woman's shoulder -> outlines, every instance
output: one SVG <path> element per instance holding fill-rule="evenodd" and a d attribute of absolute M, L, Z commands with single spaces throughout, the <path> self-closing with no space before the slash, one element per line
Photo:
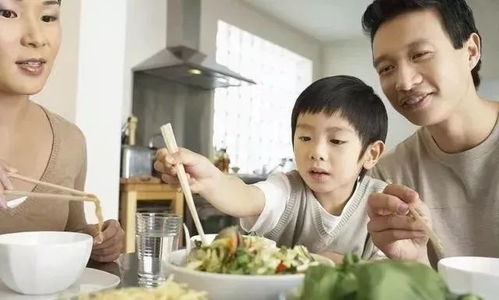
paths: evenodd
<path fill-rule="evenodd" d="M 42 107 L 46 114 L 52 127 L 54 135 L 58 136 L 61 143 L 68 144 L 68 143 L 74 147 L 85 146 L 85 138 L 83 133 L 78 126 L 71 122 L 66 119 L 58 114 L 51 111 L 46 108 Z"/>

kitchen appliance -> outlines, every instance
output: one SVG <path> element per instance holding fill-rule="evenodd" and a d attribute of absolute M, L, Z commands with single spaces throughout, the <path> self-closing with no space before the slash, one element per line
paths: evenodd
<path fill-rule="evenodd" d="M 154 150 L 144 146 L 135 145 L 135 132 L 138 120 L 135 116 L 128 117 L 127 126 L 123 129 L 128 132 L 127 137 L 127 144 L 122 145 L 121 154 L 121 170 L 120 174 L 122 178 L 141 177 L 147 177 L 152 176 L 154 156 L 155 155 Z"/>
<path fill-rule="evenodd" d="M 199 51 L 201 32 L 201 0 L 167 0 L 167 43 L 166 48 L 157 53 L 134 68 L 134 71 L 154 76 L 158 78 L 204 89 L 212 89 L 220 87 L 237 86 L 244 84 L 256 84 L 253 80 L 246 78 L 224 66 L 217 63 L 215 59 Z"/>

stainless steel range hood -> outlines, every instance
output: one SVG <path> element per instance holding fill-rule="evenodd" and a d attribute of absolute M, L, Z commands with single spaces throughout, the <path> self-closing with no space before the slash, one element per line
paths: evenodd
<path fill-rule="evenodd" d="M 150 58 L 146 60 L 133 69 L 136 72 L 141 72 L 168 80 L 205 89 L 211 89 L 220 87 L 239 86 L 243 84 L 256 84 L 253 80 L 246 78 L 224 66 L 216 63 L 215 59 L 207 56 L 199 51 L 201 16 L 201 0 L 167 0 L 167 47 Z"/>

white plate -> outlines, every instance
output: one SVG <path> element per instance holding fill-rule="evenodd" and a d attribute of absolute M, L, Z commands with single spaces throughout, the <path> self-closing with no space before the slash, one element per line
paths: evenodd
<path fill-rule="evenodd" d="M 48 295 L 39 295 L 41 296 L 19 294 L 9 289 L 4 283 L 0 281 L 0 299 L 25 300 L 31 299 L 36 300 L 44 300 L 67 299 L 71 297 L 83 294 L 116 287 L 120 283 L 120 279 L 118 276 L 99 270 L 90 268 L 86 268 L 80 278 L 71 286 L 67 289 L 59 293 Z"/>

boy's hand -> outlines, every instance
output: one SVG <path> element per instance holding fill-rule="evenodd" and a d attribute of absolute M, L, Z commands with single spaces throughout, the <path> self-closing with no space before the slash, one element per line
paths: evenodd
<path fill-rule="evenodd" d="M 215 186 L 215 182 L 222 174 L 207 158 L 184 148 L 179 148 L 179 151 L 170 156 L 169 152 L 164 148 L 157 150 L 154 166 L 156 170 L 162 173 L 162 180 L 174 187 L 179 187 L 180 185 L 177 176 L 176 164 L 181 163 L 183 164 L 188 177 L 192 192 L 196 193 L 200 193 L 209 189 Z"/>
<path fill-rule="evenodd" d="M 421 201 L 417 192 L 403 185 L 389 184 L 382 193 L 374 193 L 369 196 L 368 201 L 368 214 L 370 218 L 368 225 L 368 230 L 372 237 L 374 244 L 390 258 L 395 259 L 399 259 L 416 260 L 424 263 L 428 263 L 427 250 L 427 245 L 429 238 L 422 223 L 410 215 L 408 205 L 412 205 L 419 209 L 428 218 L 429 212 L 425 204 Z"/>
<path fill-rule="evenodd" d="M 0 160 L 0 209 L 8 209 L 6 202 L 5 196 L 3 195 L 3 191 L 6 190 L 12 190 L 13 186 L 10 180 L 7 175 L 7 173 L 12 172 L 16 172 L 16 170 L 10 167 L 2 160 Z"/>

